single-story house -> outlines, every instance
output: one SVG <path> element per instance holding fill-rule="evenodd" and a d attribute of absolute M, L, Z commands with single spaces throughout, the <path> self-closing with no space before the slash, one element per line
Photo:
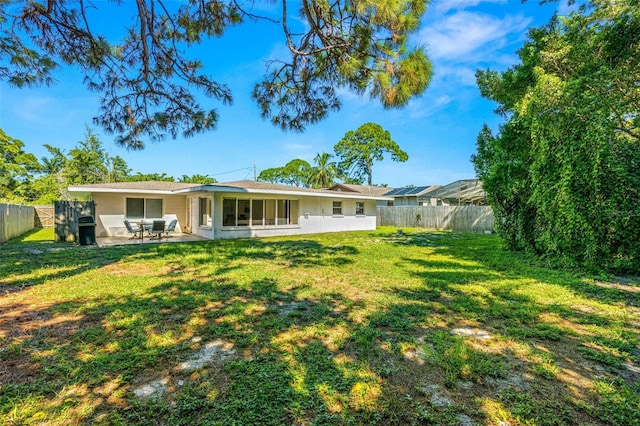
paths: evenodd
<path fill-rule="evenodd" d="M 429 194 L 442 187 L 438 185 L 432 185 L 430 186 L 414 186 L 395 188 L 384 194 L 385 196 L 394 198 L 390 205 L 395 206 L 414 206 L 423 205 L 425 199 L 429 199 L 430 195 Z"/>
<path fill-rule="evenodd" d="M 209 184 L 178 183 L 154 181 L 77 185 L 68 187 L 70 198 L 78 200 L 91 200 L 95 202 L 96 237 L 129 235 L 124 223 L 125 218 L 136 223 L 144 220 L 163 219 L 167 222 L 177 218 L 176 232 L 192 233 L 208 239 L 223 239 L 350 231 L 355 230 L 373 230 L 376 226 L 376 202 L 391 200 L 381 195 L 334 191 L 326 189 L 310 189 L 246 180 L 233 182 Z"/>
<path fill-rule="evenodd" d="M 367 194 L 372 194 L 387 198 L 387 201 L 378 201 L 377 206 L 448 206 L 471 205 L 483 205 L 487 204 L 486 195 L 480 180 L 476 179 L 463 179 L 445 185 L 417 186 L 411 186 L 396 188 L 338 183 L 328 189 L 340 192 Z"/>

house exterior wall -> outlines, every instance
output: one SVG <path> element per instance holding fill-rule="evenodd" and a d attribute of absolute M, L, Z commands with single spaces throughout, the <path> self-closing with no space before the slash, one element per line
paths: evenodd
<path fill-rule="evenodd" d="M 125 236 L 129 235 L 124 223 L 126 211 L 126 198 L 161 198 L 163 201 L 163 216 L 156 219 L 164 219 L 167 223 L 173 219 L 177 219 L 178 223 L 176 227 L 176 232 L 183 232 L 183 227 L 187 223 L 186 210 L 186 197 L 183 195 L 165 195 L 133 193 L 93 193 L 92 197 L 96 204 L 96 237 L 117 236 Z"/>
<path fill-rule="evenodd" d="M 197 234 L 207 238 L 225 239 L 310 234 L 316 233 L 364 230 L 373 230 L 376 226 L 376 200 L 363 200 L 335 198 L 329 198 L 259 194 L 216 193 L 213 197 L 213 230 L 203 229 Z M 298 204 L 297 216 L 291 222 L 298 222 L 286 225 L 223 226 L 223 201 L 226 197 L 247 200 L 253 199 L 268 200 L 297 200 Z M 342 201 L 342 215 L 333 215 L 333 201 Z M 356 201 L 364 202 L 365 214 L 356 216 Z"/>
<path fill-rule="evenodd" d="M 206 193 L 187 197 L 190 208 L 190 217 L 189 221 L 191 230 L 191 233 L 208 239 L 215 239 L 214 230 L 214 226 L 203 226 L 199 224 L 200 219 L 199 215 L 200 203 L 200 198 L 209 198 L 211 203 L 212 221 L 215 221 L 215 211 L 212 193 Z"/>
<path fill-rule="evenodd" d="M 417 197 L 413 196 L 414 197 L 398 197 L 394 198 L 393 205 L 394 206 L 417 206 L 418 202 Z"/>

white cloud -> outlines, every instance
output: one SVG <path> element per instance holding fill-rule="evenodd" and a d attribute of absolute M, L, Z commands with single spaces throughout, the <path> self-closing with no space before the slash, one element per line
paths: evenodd
<path fill-rule="evenodd" d="M 563 0 L 558 3 L 558 5 L 557 12 L 559 16 L 565 16 L 571 12 L 578 11 L 579 7 L 582 2 L 576 2 L 571 5 L 569 5 L 568 1 L 564 0 Z"/>
<path fill-rule="evenodd" d="M 476 66 L 443 66 L 438 68 L 438 82 L 441 82 L 445 84 L 453 79 L 458 83 L 468 86 L 475 86 L 476 84 L 475 74 Z"/>
<path fill-rule="evenodd" d="M 450 96 L 446 95 L 442 95 L 437 98 L 436 97 L 435 103 L 434 101 L 435 106 L 443 106 L 449 104 L 452 100 L 452 98 Z"/>
<path fill-rule="evenodd" d="M 419 33 L 420 40 L 427 45 L 428 53 L 432 59 L 465 62 L 476 61 L 486 59 L 486 55 L 495 52 L 506 45 L 508 36 L 515 33 L 519 35 L 528 27 L 532 20 L 521 15 L 507 16 L 502 19 L 489 15 L 462 11 L 451 15 L 445 16 L 442 20 L 434 22 Z"/>
<path fill-rule="evenodd" d="M 435 1 L 433 6 L 435 11 L 439 13 L 445 13 L 451 10 L 461 10 L 472 7 L 476 6 L 481 3 L 499 3 L 504 4 L 507 0 L 445 0 Z"/>
<path fill-rule="evenodd" d="M 21 119 L 27 122 L 38 124 L 48 123 L 50 116 L 46 111 L 51 111 L 56 103 L 54 98 L 37 96 L 27 96 L 18 101 L 20 105 L 14 108 L 15 114 Z"/>

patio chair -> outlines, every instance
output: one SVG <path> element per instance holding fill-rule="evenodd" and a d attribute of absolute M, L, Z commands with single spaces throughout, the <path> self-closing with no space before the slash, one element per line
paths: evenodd
<path fill-rule="evenodd" d="M 134 234 L 129 238 L 131 239 L 138 238 L 142 237 L 144 230 L 142 227 L 136 225 L 132 225 L 129 221 L 125 219 L 124 223 L 129 233 Z"/>
<path fill-rule="evenodd" d="M 165 230 L 165 221 L 163 220 L 154 220 L 151 228 L 149 231 L 149 233 L 154 236 L 150 237 L 153 238 L 161 239 L 163 234 Z"/>
<path fill-rule="evenodd" d="M 178 221 L 176 220 L 178 219 L 174 219 L 170 221 L 164 232 L 168 237 L 168 235 L 169 233 L 174 232 Z"/>

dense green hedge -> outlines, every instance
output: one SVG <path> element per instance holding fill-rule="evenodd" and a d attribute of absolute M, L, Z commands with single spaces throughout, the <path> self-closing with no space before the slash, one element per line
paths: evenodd
<path fill-rule="evenodd" d="M 495 135 L 485 126 L 478 138 L 478 153 L 472 159 L 494 208 L 499 233 L 511 248 L 530 250 L 543 257 L 566 266 L 583 266 L 629 272 L 640 272 L 640 85 L 640 13 L 633 1 L 623 1 L 610 5 L 595 1 L 563 20 L 555 19 L 544 28 L 531 30 L 527 44 L 518 52 L 522 63 L 502 73 L 487 70 L 477 72 L 478 83 L 484 96 L 497 102 L 505 122 Z"/>

